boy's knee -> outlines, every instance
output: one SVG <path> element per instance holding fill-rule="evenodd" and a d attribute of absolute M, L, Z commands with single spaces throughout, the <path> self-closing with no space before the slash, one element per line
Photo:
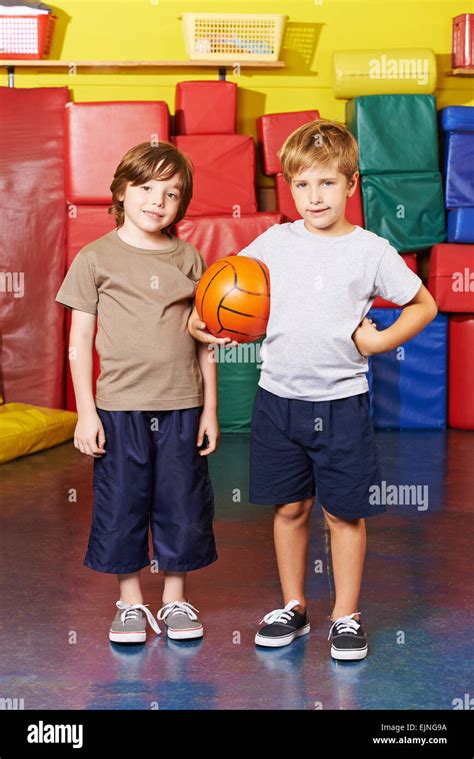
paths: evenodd
<path fill-rule="evenodd" d="M 277 504 L 276 509 L 275 516 L 287 520 L 292 521 L 304 518 L 309 516 L 313 504 L 314 498 L 312 497 L 304 500 L 285 504 Z"/>
<path fill-rule="evenodd" d="M 341 528 L 358 526 L 364 520 L 359 518 L 353 519 L 346 519 L 338 517 L 335 515 L 330 513 L 323 508 L 324 515 L 329 526 L 330 527 L 336 527 Z"/>

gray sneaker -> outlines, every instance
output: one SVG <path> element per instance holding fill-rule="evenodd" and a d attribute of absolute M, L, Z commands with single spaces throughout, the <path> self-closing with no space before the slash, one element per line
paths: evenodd
<path fill-rule="evenodd" d="M 147 605 L 139 604 L 130 605 L 120 600 L 115 603 L 118 609 L 111 625 L 109 635 L 109 640 L 118 643 L 141 643 L 146 641 L 146 624 L 145 615 L 154 631 L 157 635 L 161 634 L 161 630 L 154 618 Z"/>
<path fill-rule="evenodd" d="M 171 602 L 164 605 L 157 613 L 157 619 L 165 622 L 169 638 L 178 640 L 199 638 L 203 636 L 203 627 L 198 618 L 196 612 L 200 611 L 187 602 Z"/>

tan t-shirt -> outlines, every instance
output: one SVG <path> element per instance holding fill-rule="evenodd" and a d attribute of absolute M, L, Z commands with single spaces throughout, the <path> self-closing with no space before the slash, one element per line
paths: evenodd
<path fill-rule="evenodd" d="M 80 249 L 75 258 L 58 292 L 55 300 L 67 307 L 98 315 L 96 346 L 100 359 L 100 375 L 97 381 L 95 401 L 98 408 L 108 410 L 168 410 L 196 407 L 203 404 L 202 377 L 197 357 L 196 344 L 187 329 L 187 320 L 192 309 L 196 284 L 207 267 L 200 253 L 190 244 L 172 235 L 169 247 L 161 250 L 146 250 L 123 242 L 115 229 Z"/>

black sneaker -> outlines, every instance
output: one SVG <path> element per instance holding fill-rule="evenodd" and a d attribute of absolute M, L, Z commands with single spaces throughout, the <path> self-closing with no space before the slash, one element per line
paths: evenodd
<path fill-rule="evenodd" d="M 277 609 L 272 611 L 265 615 L 261 621 L 266 623 L 258 632 L 255 637 L 255 644 L 268 647 L 281 647 L 290 644 L 295 638 L 309 633 L 310 629 L 310 625 L 306 610 L 304 614 L 294 610 L 294 607 L 300 604 L 298 600 L 293 599 L 282 609 Z"/>
<path fill-rule="evenodd" d="M 334 621 L 329 632 L 328 639 L 331 639 L 331 657 L 338 660 L 359 660 L 365 658 L 368 652 L 367 642 L 365 633 L 360 622 L 354 619 L 355 614 L 360 614 L 356 612 L 353 614 L 341 617 Z"/>

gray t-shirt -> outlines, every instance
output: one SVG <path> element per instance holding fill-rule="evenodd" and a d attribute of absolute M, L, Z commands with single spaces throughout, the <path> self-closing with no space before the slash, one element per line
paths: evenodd
<path fill-rule="evenodd" d="M 307 230 L 302 219 L 295 222 L 272 226 L 237 254 L 262 260 L 270 270 L 271 306 L 266 338 L 262 343 L 260 386 L 281 397 L 311 401 L 337 399 L 366 392 L 368 388 L 367 376 L 368 360 L 360 354 L 351 336 L 370 308 L 375 297 L 379 295 L 401 306 L 406 304 L 417 294 L 422 282 L 387 240 L 357 225 L 352 232 L 341 236 L 321 237 Z"/>

